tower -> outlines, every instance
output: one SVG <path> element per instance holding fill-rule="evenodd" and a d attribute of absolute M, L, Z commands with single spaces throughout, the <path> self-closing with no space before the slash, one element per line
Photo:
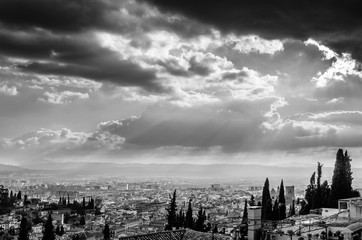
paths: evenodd
<path fill-rule="evenodd" d="M 285 200 L 286 198 L 286 204 L 289 205 L 291 204 L 294 199 L 295 201 L 295 190 L 294 185 L 290 186 L 286 186 L 285 188 L 286 192 Z"/>
<path fill-rule="evenodd" d="M 260 239 L 262 226 L 261 217 L 261 213 L 262 207 L 260 206 L 252 206 L 248 208 L 248 240 L 256 240 Z"/>

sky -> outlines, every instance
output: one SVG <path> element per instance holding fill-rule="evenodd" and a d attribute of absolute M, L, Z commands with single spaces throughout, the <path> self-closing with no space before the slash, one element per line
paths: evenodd
<path fill-rule="evenodd" d="M 257 164 L 281 166 L 297 166 L 316 165 L 317 160 L 328 166 L 333 166 L 338 148 L 347 149 L 353 160 L 352 166 L 361 167 L 362 149 L 362 27 L 361 2 L 352 0 L 343 1 L 327 0 L 314 1 L 296 0 L 210 1 L 170 0 L 0 0 L 0 163 L 27 166 L 47 165 L 53 163 L 74 162 L 230 164 Z"/>

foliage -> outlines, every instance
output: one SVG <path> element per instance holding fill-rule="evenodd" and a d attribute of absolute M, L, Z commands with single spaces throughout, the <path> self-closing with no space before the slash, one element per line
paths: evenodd
<path fill-rule="evenodd" d="M 176 218 L 176 207 L 177 209 L 176 200 L 176 190 L 175 188 L 173 195 L 173 197 L 170 196 L 170 206 L 167 208 L 166 209 L 168 213 L 167 218 L 167 224 L 165 228 L 165 230 L 171 230 L 174 228 L 172 227 L 177 227 Z"/>
<path fill-rule="evenodd" d="M 254 194 L 253 196 L 252 194 L 249 202 L 250 207 L 251 206 L 255 206 L 256 205 L 255 200 Z"/>
<path fill-rule="evenodd" d="M 21 222 L 20 226 L 19 237 L 18 239 L 21 240 L 29 240 L 29 231 L 27 218 L 23 216 Z"/>
<path fill-rule="evenodd" d="M 289 213 L 288 211 L 288 216 L 291 217 L 295 215 L 295 201 L 293 200 L 290 206 Z"/>
<path fill-rule="evenodd" d="M 323 165 L 319 162 L 318 161 L 317 170 L 317 178 L 316 176 L 316 172 L 313 173 L 310 179 L 310 183 L 307 187 L 305 195 L 305 198 L 307 202 L 308 206 L 308 207 L 304 209 L 312 209 L 325 207 L 329 207 L 330 197 L 330 188 L 327 181 L 324 181 L 322 185 L 321 183 L 322 171 L 322 167 Z"/>
<path fill-rule="evenodd" d="M 50 213 L 49 212 L 48 218 L 44 226 L 44 229 L 43 236 L 42 240 L 55 240 L 54 227 L 52 223 L 52 218 Z"/>
<path fill-rule="evenodd" d="M 185 224 L 185 228 L 188 228 L 193 229 L 194 225 L 193 214 L 192 206 L 191 204 L 192 200 L 190 198 L 188 208 L 186 213 Z"/>
<path fill-rule="evenodd" d="M 103 231 L 104 240 L 109 240 L 110 238 L 110 231 L 108 223 L 107 225 L 106 223 Z"/>
<path fill-rule="evenodd" d="M 269 181 L 267 177 L 266 179 L 263 187 L 262 198 L 262 219 L 265 220 L 271 220 L 272 216 L 272 202 L 270 194 L 269 185 Z"/>
<path fill-rule="evenodd" d="M 195 229 L 193 230 L 204 232 L 205 230 L 205 223 L 206 217 L 205 210 L 204 212 L 202 206 L 200 206 L 195 224 Z"/>
<path fill-rule="evenodd" d="M 331 207 L 338 208 L 338 200 L 340 199 L 360 196 L 359 191 L 353 190 L 352 185 L 352 180 L 351 161 L 352 161 L 346 150 L 344 154 L 342 148 L 337 151 L 333 175 L 332 180 L 330 197 L 330 201 Z"/>
<path fill-rule="evenodd" d="M 279 190 L 279 199 L 278 197 L 279 203 L 279 220 L 284 220 L 286 217 L 286 204 L 285 200 L 284 187 L 283 180 L 281 180 L 281 182 Z"/>

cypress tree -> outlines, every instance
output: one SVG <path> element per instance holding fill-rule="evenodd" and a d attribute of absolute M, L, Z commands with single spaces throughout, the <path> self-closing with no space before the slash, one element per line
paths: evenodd
<path fill-rule="evenodd" d="M 251 195 L 250 201 L 249 205 L 251 206 L 255 206 L 256 205 L 255 200 L 255 199 L 254 195 Z"/>
<path fill-rule="evenodd" d="M 212 231 L 213 234 L 218 233 L 218 229 L 217 225 L 215 225 Z"/>
<path fill-rule="evenodd" d="M 240 234 L 246 235 L 248 230 L 248 214 L 247 205 L 247 201 L 245 198 L 244 211 L 243 209 L 242 223 L 240 227 Z"/>
<path fill-rule="evenodd" d="M 330 205 L 330 185 L 329 187 L 328 183 L 326 179 L 321 186 L 321 191 L 320 189 L 321 195 L 321 200 L 322 198 L 321 205 L 323 207 L 329 207 Z"/>
<path fill-rule="evenodd" d="M 17 239 L 22 240 L 29 240 L 29 230 L 28 225 L 27 218 L 23 216 L 21 222 L 20 227 L 19 238 Z"/>
<path fill-rule="evenodd" d="M 195 225 L 195 230 L 198 231 L 204 231 L 205 227 L 204 222 L 205 222 L 205 218 L 202 206 L 200 206 L 200 208 L 198 212 L 197 219 Z"/>
<path fill-rule="evenodd" d="M 85 217 L 83 214 L 80 219 L 80 225 L 84 226 L 86 222 L 85 221 Z"/>
<path fill-rule="evenodd" d="M 176 220 L 177 224 L 177 228 L 182 228 L 184 225 L 184 216 L 183 211 L 181 208 L 179 212 L 177 215 L 177 222 Z"/>
<path fill-rule="evenodd" d="M 106 223 L 103 231 L 104 239 L 105 240 L 110 240 L 110 231 L 108 223 L 107 225 Z"/>
<path fill-rule="evenodd" d="M 289 217 L 291 217 L 295 215 L 295 201 L 293 200 L 290 206 L 289 213 Z"/>
<path fill-rule="evenodd" d="M 50 213 L 49 212 L 48 218 L 44 226 L 44 229 L 43 236 L 42 240 L 55 240 L 54 227 L 52 223 L 52 221 L 53 221 Z"/>
<path fill-rule="evenodd" d="M 166 208 L 166 209 L 168 213 L 167 218 L 167 222 L 168 222 L 165 228 L 165 230 L 172 230 L 173 227 L 176 227 L 176 207 L 177 209 L 176 200 L 176 190 L 175 188 L 172 199 L 170 196 L 170 204 L 169 208 Z"/>
<path fill-rule="evenodd" d="M 272 210 L 272 216 L 271 220 L 276 221 L 280 220 L 279 219 L 279 203 L 277 198 L 274 202 L 274 204 Z"/>
<path fill-rule="evenodd" d="M 333 175 L 332 179 L 331 190 L 331 198 L 330 196 L 331 207 L 338 208 L 338 200 L 345 198 L 355 197 L 359 196 L 359 191 L 353 190 L 352 186 L 352 182 L 353 178 L 352 179 L 351 162 L 352 161 L 346 150 L 344 154 L 342 148 L 337 151 Z"/>
<path fill-rule="evenodd" d="M 313 209 L 314 207 L 315 192 L 316 188 L 315 181 L 315 177 L 316 173 L 314 172 L 311 177 L 310 179 L 310 183 L 307 187 L 305 195 L 305 198 L 308 203 L 310 209 Z"/>
<path fill-rule="evenodd" d="M 247 201 L 245 198 L 244 208 L 243 210 L 242 223 L 247 224 L 248 220 L 248 216 L 247 205 Z"/>
<path fill-rule="evenodd" d="M 314 196 L 315 196 L 313 200 L 314 204 L 314 208 L 319 208 L 323 207 L 322 202 L 323 202 L 321 188 L 321 183 L 322 171 L 322 167 L 323 165 L 319 162 L 318 161 L 317 170 L 317 179 L 316 188 Z M 326 207 L 325 205 L 324 207 Z"/>
<path fill-rule="evenodd" d="M 17 199 L 20 200 L 22 199 L 21 191 L 19 191 L 17 195 Z"/>
<path fill-rule="evenodd" d="M 271 220 L 272 214 L 272 202 L 270 194 L 269 185 L 269 181 L 267 177 L 266 179 L 263 187 L 262 198 L 262 204 L 261 202 L 262 208 L 262 219 L 265 220 Z"/>
<path fill-rule="evenodd" d="M 191 204 L 192 200 L 190 198 L 188 208 L 186 214 L 185 224 L 185 228 L 193 229 L 194 225 L 193 214 L 192 206 Z"/>
<path fill-rule="evenodd" d="M 279 192 L 279 220 L 284 220 L 286 217 L 286 204 L 285 200 L 284 187 L 283 180 L 281 180 L 281 182 Z"/>

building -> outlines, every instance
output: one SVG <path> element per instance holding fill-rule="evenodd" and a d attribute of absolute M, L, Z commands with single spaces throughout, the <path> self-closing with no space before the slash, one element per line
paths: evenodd
<path fill-rule="evenodd" d="M 263 188 L 263 186 L 249 186 L 248 190 L 251 191 L 261 191 Z"/>
<path fill-rule="evenodd" d="M 253 206 L 248 208 L 248 240 L 256 240 L 260 239 L 262 226 L 261 215 L 262 206 Z"/>
<path fill-rule="evenodd" d="M 286 204 L 288 205 L 292 204 L 292 201 L 295 200 L 295 189 L 294 185 L 290 186 L 285 186 L 285 196 Z"/>
<path fill-rule="evenodd" d="M 212 184 L 211 187 L 211 189 L 216 190 L 220 190 L 221 188 L 220 184 Z"/>

